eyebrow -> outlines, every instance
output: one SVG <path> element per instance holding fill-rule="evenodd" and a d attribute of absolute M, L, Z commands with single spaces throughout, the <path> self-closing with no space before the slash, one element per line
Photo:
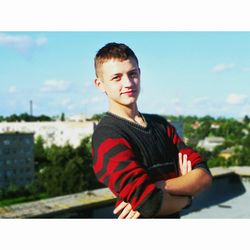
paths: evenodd
<path fill-rule="evenodd" d="M 110 76 L 111 78 L 122 75 L 121 73 L 117 73 L 113 74 Z"/>
<path fill-rule="evenodd" d="M 137 67 L 133 68 L 128 72 L 135 71 L 139 70 L 139 68 Z"/>
<path fill-rule="evenodd" d="M 136 68 L 131 70 L 127 73 L 135 72 L 133 71 L 138 71 L 138 68 Z"/>
<path fill-rule="evenodd" d="M 115 73 L 111 75 L 110 78 L 111 78 L 122 75 L 122 73 Z M 126 73 L 131 73 L 139 70 L 137 69 L 139 68 L 134 68 L 130 70 Z"/>

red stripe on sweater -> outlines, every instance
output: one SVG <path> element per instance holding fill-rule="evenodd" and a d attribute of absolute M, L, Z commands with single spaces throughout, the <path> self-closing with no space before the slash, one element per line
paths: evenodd
<path fill-rule="evenodd" d="M 136 178 L 138 172 L 143 172 L 144 174 L 144 170 L 138 167 L 137 163 L 135 161 L 131 161 L 131 163 L 125 168 L 119 171 L 115 172 L 114 171 L 110 177 L 109 184 L 110 189 L 114 192 L 120 194 L 120 193 L 124 188 L 127 184 L 129 182 L 130 178 Z M 115 190 L 115 186 L 116 186 L 118 181 L 121 181 L 119 185 L 119 188 Z"/>
<path fill-rule="evenodd" d="M 177 134 L 175 134 L 174 133 L 173 142 L 175 145 L 179 144 L 182 140 Z"/>
<path fill-rule="evenodd" d="M 180 143 L 181 141 L 182 143 L 182 139 L 177 135 L 179 134 L 175 133 L 175 128 L 173 126 L 169 125 L 167 128 L 167 134 L 169 138 L 173 138 L 173 143 L 176 145 Z"/>
<path fill-rule="evenodd" d="M 115 173 L 115 179 L 118 181 L 120 181 L 119 186 L 119 190 L 123 189 L 127 184 L 132 182 L 136 179 L 140 178 L 143 175 L 145 175 L 145 171 L 138 167 L 137 163 L 133 162 L 131 162 L 126 169 L 120 171 Z M 114 182 L 111 183 L 115 184 Z"/>
<path fill-rule="evenodd" d="M 143 174 L 143 175 L 138 178 L 137 178 L 132 182 L 127 184 L 121 191 L 119 196 L 122 197 L 126 198 L 127 202 L 128 200 L 130 204 L 132 202 L 136 196 L 138 196 L 136 200 L 136 202 L 140 203 L 144 198 L 146 196 L 155 188 L 155 185 L 151 183 L 151 185 L 148 181 L 148 176 L 145 174 Z M 138 193 L 136 193 L 136 191 L 139 188 L 143 190 Z M 137 204 L 131 204 L 132 206 L 132 207 L 136 205 Z"/>
<path fill-rule="evenodd" d="M 169 138 L 171 138 L 173 133 L 173 128 L 170 126 L 168 126 L 167 129 L 167 134 Z"/>
<path fill-rule="evenodd" d="M 134 197 L 131 202 L 131 205 L 133 210 L 137 210 L 137 208 L 144 200 L 147 196 L 149 196 L 152 191 L 156 188 L 154 184 L 151 184 L 147 185 L 143 193 L 138 197 Z"/>
<path fill-rule="evenodd" d="M 105 153 L 106 153 L 114 147 L 118 145 L 119 144 L 123 144 L 129 148 L 130 148 L 130 146 L 128 142 L 123 138 L 118 138 L 112 139 L 114 138 L 110 138 L 106 140 L 99 146 L 97 154 L 98 155 L 96 164 L 94 164 L 94 169 L 95 173 L 98 173 L 102 167 L 102 163 L 104 158 Z"/>
<path fill-rule="evenodd" d="M 113 173 L 115 169 L 119 164 L 122 161 L 126 161 L 132 158 L 133 156 L 133 154 L 131 150 L 129 149 L 126 150 L 121 152 L 110 158 L 108 163 L 107 166 L 105 173 L 99 180 L 102 182 L 106 176 L 108 176 Z"/>
<path fill-rule="evenodd" d="M 202 161 L 202 159 L 200 155 L 195 151 L 192 149 L 188 147 L 181 149 L 178 151 L 181 152 L 183 154 L 187 154 L 189 160 L 191 161 L 192 167 L 196 165 L 198 163 Z M 170 125 L 167 129 L 167 133 L 170 138 L 173 138 L 173 142 L 176 146 L 177 145 L 183 141 L 178 135 L 179 134 L 174 133 L 175 129 L 171 126 Z"/>

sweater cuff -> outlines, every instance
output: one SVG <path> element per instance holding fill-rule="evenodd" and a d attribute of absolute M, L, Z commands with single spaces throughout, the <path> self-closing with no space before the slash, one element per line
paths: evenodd
<path fill-rule="evenodd" d="M 194 169 L 198 168 L 202 169 L 208 174 L 212 176 L 211 172 L 209 168 L 206 163 L 207 162 L 201 162 L 197 164 L 192 168 Z"/>
<path fill-rule="evenodd" d="M 136 210 L 138 210 L 140 213 L 142 218 L 153 218 L 157 214 L 160 209 L 163 199 L 163 191 L 160 189 L 157 188 L 153 190 L 153 191 L 149 196 Z"/>

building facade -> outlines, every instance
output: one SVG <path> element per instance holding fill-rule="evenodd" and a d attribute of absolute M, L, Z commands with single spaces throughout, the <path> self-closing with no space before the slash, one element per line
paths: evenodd
<path fill-rule="evenodd" d="M 58 146 L 64 146 L 67 142 L 74 147 L 78 146 L 83 138 L 87 136 L 92 135 L 94 128 L 95 123 L 90 121 L 83 122 L 71 121 L 64 121 L 66 122 L 58 121 L 53 122 L 0 122 L 0 133 L 16 132 L 25 133 L 34 133 L 35 139 L 40 136 L 44 139 L 45 146 L 50 146 L 54 144 Z"/>
<path fill-rule="evenodd" d="M 215 148 L 215 147 L 220 145 L 224 143 L 225 139 L 222 137 L 207 137 L 203 140 L 201 140 L 199 141 L 197 146 L 203 148 L 208 151 L 212 152 Z"/>
<path fill-rule="evenodd" d="M 33 133 L 2 133 L 0 136 L 0 188 L 9 187 L 7 186 L 13 185 L 18 187 L 23 186 L 32 182 L 34 174 L 34 138 Z"/>

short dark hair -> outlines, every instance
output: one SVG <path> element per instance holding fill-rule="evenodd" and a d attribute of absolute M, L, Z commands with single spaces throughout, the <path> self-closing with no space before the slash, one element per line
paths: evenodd
<path fill-rule="evenodd" d="M 135 54 L 132 49 L 131 49 L 126 45 L 122 43 L 117 43 L 113 42 L 107 44 L 98 51 L 95 57 L 95 70 L 97 78 L 99 75 L 99 69 L 102 64 L 108 60 L 113 59 L 117 59 L 122 61 L 125 60 L 129 59 L 130 57 L 134 59 L 139 67 L 139 63 L 137 58 Z"/>

